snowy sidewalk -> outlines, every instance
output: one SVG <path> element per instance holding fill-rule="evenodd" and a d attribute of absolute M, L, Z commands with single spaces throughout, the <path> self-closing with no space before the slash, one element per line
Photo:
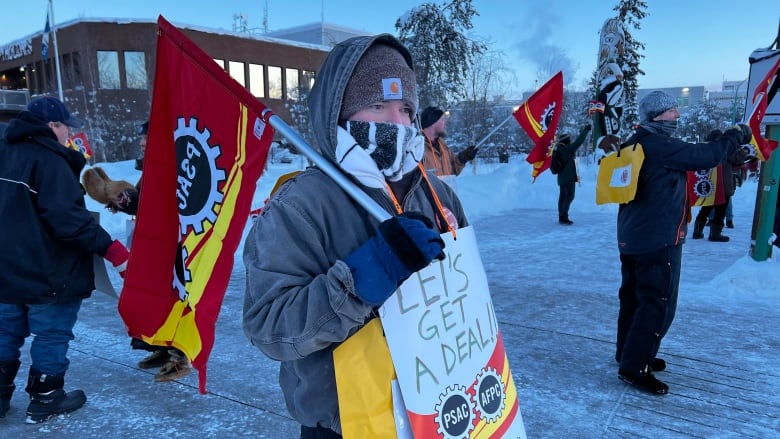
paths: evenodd
<path fill-rule="evenodd" d="M 774 437 L 780 429 L 780 343 L 777 298 L 768 303 L 760 297 L 731 297 L 711 290 L 707 283 L 748 252 L 750 216 L 735 216 L 736 229 L 726 230 L 733 240 L 727 244 L 700 240 L 686 243 L 677 317 L 660 350 L 670 366 L 657 376 L 671 386 L 669 396 L 645 395 L 619 381 L 613 354 L 620 266 L 614 243 L 614 213 L 573 213 L 574 227 L 558 226 L 556 213 L 548 209 L 518 209 L 473 221 L 501 329 L 521 401 L 521 410 L 529 438 L 722 437 Z M 216 345 L 209 362 L 208 395 L 198 395 L 195 372 L 175 383 L 154 384 L 153 374 L 135 367 L 145 352 L 131 350 L 114 299 L 98 293 L 84 303 L 70 353 L 71 367 L 66 379 L 66 389 L 82 388 L 89 402 L 77 412 L 36 425 L 24 425 L 24 413 L 28 400 L 24 388 L 29 359 L 25 351 L 10 412 L 0 423 L 0 431 L 5 438 L 86 438 L 91 437 L 164 438 L 183 437 L 214 438 L 250 437 L 269 438 L 298 438 L 298 425 L 288 417 L 277 383 L 278 364 L 267 359 L 248 342 L 241 329 L 244 276 L 240 253 L 217 326 Z"/>

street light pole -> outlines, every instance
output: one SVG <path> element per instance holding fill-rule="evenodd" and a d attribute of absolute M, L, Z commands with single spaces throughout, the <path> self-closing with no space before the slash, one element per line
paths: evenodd
<path fill-rule="evenodd" d="M 732 123 L 735 124 L 737 123 L 737 118 L 736 114 L 737 106 L 737 98 L 739 91 L 742 86 L 747 80 L 747 78 L 742 81 L 735 87 L 735 91 L 733 100 L 732 109 Z"/>

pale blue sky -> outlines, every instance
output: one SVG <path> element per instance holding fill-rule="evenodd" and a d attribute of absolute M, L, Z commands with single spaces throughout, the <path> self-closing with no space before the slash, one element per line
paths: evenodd
<path fill-rule="evenodd" d="M 647 74 L 640 78 L 640 88 L 704 85 L 708 90 L 719 90 L 722 80 L 741 80 L 747 78 L 749 70 L 748 57 L 753 50 L 769 46 L 777 35 L 780 18 L 780 0 L 746 0 L 738 3 L 728 0 L 646 0 L 648 16 L 642 21 L 642 30 L 630 30 L 634 38 L 646 44 L 641 66 Z M 551 57 L 569 64 L 574 74 L 565 78 L 567 85 L 581 90 L 597 64 L 598 33 L 605 19 L 614 16 L 613 8 L 619 0 L 475 0 L 474 5 L 481 15 L 474 19 L 474 35 L 491 41 L 490 48 L 502 51 L 516 77 L 513 88 L 517 91 L 532 89 L 540 71 L 549 63 Z M 234 13 L 247 15 L 249 28 L 261 28 L 267 4 L 268 30 L 274 30 L 323 21 L 374 33 L 395 33 L 395 20 L 422 0 L 400 0 L 377 2 L 362 0 L 128 0 L 54 0 L 54 18 L 61 23 L 80 17 L 99 18 L 131 18 L 156 19 L 160 14 L 175 24 L 189 24 L 231 31 Z M 49 0 L 26 0 L 15 4 L 13 11 L 0 15 L 0 45 L 42 31 Z"/>

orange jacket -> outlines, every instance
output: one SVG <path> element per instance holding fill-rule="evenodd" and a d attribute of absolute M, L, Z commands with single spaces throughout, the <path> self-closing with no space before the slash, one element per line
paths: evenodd
<path fill-rule="evenodd" d="M 465 164 L 460 161 L 456 154 L 453 153 L 442 138 L 437 138 L 434 143 L 426 136 L 423 164 L 426 170 L 430 171 L 434 171 L 437 176 L 459 175 L 464 168 Z"/>

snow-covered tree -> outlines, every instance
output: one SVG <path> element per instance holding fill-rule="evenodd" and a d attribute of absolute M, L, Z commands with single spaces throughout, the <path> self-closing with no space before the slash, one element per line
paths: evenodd
<path fill-rule="evenodd" d="M 472 28 L 472 17 L 478 14 L 471 0 L 452 0 L 440 4 L 424 3 L 410 10 L 396 22 L 396 28 L 399 32 L 399 38 L 411 51 L 415 64 L 416 77 L 418 82 L 418 94 L 421 108 L 431 105 L 445 106 L 450 102 L 464 97 L 464 82 L 476 56 L 486 51 L 485 45 L 466 36 L 466 32 Z"/>
<path fill-rule="evenodd" d="M 720 107 L 708 102 L 705 102 L 694 105 L 682 114 L 678 123 L 678 128 L 675 135 L 690 142 L 703 141 L 712 130 L 717 129 L 724 131 L 730 126 L 733 117 L 731 108 Z"/>
<path fill-rule="evenodd" d="M 641 52 L 645 47 L 644 43 L 638 41 L 632 36 L 630 29 L 641 30 L 641 21 L 646 15 L 647 3 L 643 0 L 620 0 L 619 4 L 613 8 L 618 14 L 618 18 L 622 22 L 625 35 L 625 42 L 623 54 L 618 63 L 625 68 L 623 83 L 625 103 L 621 131 L 621 138 L 632 133 L 632 128 L 638 123 L 637 104 L 638 76 L 646 74 L 640 67 L 640 61 L 644 56 Z"/>

